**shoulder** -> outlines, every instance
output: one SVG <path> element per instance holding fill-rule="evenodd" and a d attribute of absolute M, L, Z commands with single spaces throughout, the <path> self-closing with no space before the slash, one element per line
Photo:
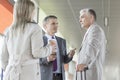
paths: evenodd
<path fill-rule="evenodd" d="M 36 23 L 28 23 L 27 26 L 29 27 L 27 27 L 30 32 L 35 32 L 42 31 L 42 28 Z"/>
<path fill-rule="evenodd" d="M 61 40 L 66 41 L 64 38 L 56 36 L 57 39 Z"/>
<path fill-rule="evenodd" d="M 41 28 L 40 27 L 38 24 L 34 23 L 28 23 L 28 27 L 35 29 Z"/>
<path fill-rule="evenodd" d="M 43 36 L 43 40 L 47 40 L 47 38 L 44 34 Z"/>
<path fill-rule="evenodd" d="M 60 43 L 61 43 L 66 45 L 66 40 L 60 37 L 57 37 L 56 35 L 56 39 L 60 41 Z"/>
<path fill-rule="evenodd" d="M 99 34 L 104 30 L 101 28 L 102 27 L 97 24 L 94 24 L 92 27 L 90 32 L 93 33 Z"/>
<path fill-rule="evenodd" d="M 89 38 L 92 39 L 98 40 L 96 39 L 100 40 L 101 40 L 101 39 L 103 36 L 104 32 L 102 28 L 98 25 L 96 24 L 97 25 L 93 25 L 93 26 L 89 32 Z"/>

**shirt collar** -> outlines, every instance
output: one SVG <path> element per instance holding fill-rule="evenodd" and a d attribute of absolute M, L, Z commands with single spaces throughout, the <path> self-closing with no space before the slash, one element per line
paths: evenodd
<path fill-rule="evenodd" d="M 95 21 L 93 24 L 91 24 L 86 33 L 88 33 L 90 31 L 93 26 L 97 24 Z"/>
<path fill-rule="evenodd" d="M 45 35 L 48 39 L 52 39 L 52 36 L 48 34 L 45 34 Z M 55 34 L 53 37 L 55 38 Z"/>

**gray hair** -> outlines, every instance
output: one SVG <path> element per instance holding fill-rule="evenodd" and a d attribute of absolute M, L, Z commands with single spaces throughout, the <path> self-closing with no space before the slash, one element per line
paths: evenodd
<path fill-rule="evenodd" d="M 94 16 L 95 22 L 97 19 L 96 12 L 94 10 L 90 8 L 88 8 L 80 10 L 80 13 L 85 12 L 89 13 L 89 14 Z"/>
<path fill-rule="evenodd" d="M 46 16 L 43 21 L 43 25 L 44 24 L 47 22 L 48 22 L 49 19 L 57 19 L 57 17 L 53 15 L 48 15 L 50 16 Z"/>

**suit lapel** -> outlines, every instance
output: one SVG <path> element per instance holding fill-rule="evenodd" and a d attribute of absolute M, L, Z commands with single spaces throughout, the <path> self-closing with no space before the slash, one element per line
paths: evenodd
<path fill-rule="evenodd" d="M 56 36 L 55 35 L 57 43 L 58 44 L 59 52 L 60 61 L 62 61 L 62 51 L 61 53 L 62 49 L 62 43 L 60 38 Z"/>
<path fill-rule="evenodd" d="M 46 46 L 48 42 L 48 38 L 45 36 L 43 36 L 44 47 L 45 46 Z"/>
<path fill-rule="evenodd" d="M 59 37 L 55 36 L 56 37 L 57 45 L 58 43 L 59 53 L 61 50 L 61 45 L 62 45 L 61 41 Z M 46 46 L 48 42 L 48 38 L 45 36 L 43 36 L 44 47 L 45 46 Z"/>
<path fill-rule="evenodd" d="M 56 38 L 59 50 L 60 53 L 61 45 L 60 38 L 59 38 L 56 36 L 55 35 Z"/>
<path fill-rule="evenodd" d="M 59 37 L 55 36 L 56 38 L 56 40 L 58 45 L 59 51 L 61 48 L 61 41 Z M 45 46 L 46 46 L 48 42 L 48 38 L 45 36 L 43 36 L 44 47 Z"/>
<path fill-rule="evenodd" d="M 88 35 L 91 30 L 92 24 L 89 28 L 89 31 L 88 29 L 84 36 L 82 43 L 82 46 L 83 44 L 86 40 L 88 36 Z"/>

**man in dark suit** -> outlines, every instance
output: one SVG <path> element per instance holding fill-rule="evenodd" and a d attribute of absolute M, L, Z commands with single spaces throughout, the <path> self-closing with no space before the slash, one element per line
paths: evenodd
<path fill-rule="evenodd" d="M 43 22 L 44 29 L 46 30 L 46 33 L 43 38 L 44 42 L 44 46 L 48 44 L 47 43 L 50 41 L 48 40 L 55 40 L 56 44 L 57 44 L 56 51 L 56 55 L 51 55 L 45 58 L 40 58 L 41 76 L 41 80 L 65 80 L 65 77 L 64 64 L 70 62 L 72 59 L 75 53 L 75 51 L 76 49 L 71 50 L 67 55 L 66 48 L 66 40 L 62 38 L 55 36 L 56 31 L 57 33 L 58 28 L 58 24 L 57 17 L 53 15 L 50 15 L 46 17 L 45 18 Z"/>

